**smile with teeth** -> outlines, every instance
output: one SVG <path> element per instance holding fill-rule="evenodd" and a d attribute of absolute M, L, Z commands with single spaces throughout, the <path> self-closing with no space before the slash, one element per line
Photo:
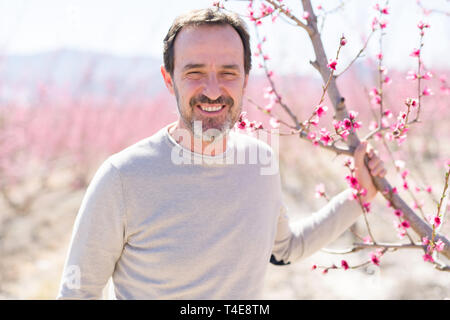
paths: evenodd
<path fill-rule="evenodd" d="M 201 110 L 202 110 L 206 112 L 210 112 L 211 113 L 220 111 L 221 109 L 225 107 L 225 105 L 217 106 L 209 106 L 199 105 L 197 106 L 201 108 Z"/>

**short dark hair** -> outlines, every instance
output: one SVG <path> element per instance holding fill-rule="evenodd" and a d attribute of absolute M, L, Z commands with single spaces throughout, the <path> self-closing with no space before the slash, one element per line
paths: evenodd
<path fill-rule="evenodd" d="M 170 28 L 164 40 L 164 53 L 163 51 L 164 65 L 165 69 L 172 75 L 174 70 L 174 43 L 177 35 L 183 27 L 190 26 L 215 25 L 230 25 L 237 31 L 242 41 L 244 49 L 244 66 L 245 74 L 248 74 L 251 68 L 251 57 L 250 38 L 246 24 L 236 13 L 223 11 L 218 8 L 208 8 L 204 9 L 192 10 L 177 17 Z"/>

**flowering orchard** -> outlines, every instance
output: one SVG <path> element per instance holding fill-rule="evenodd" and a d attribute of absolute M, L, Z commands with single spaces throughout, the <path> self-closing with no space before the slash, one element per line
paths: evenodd
<path fill-rule="evenodd" d="M 251 134 L 255 130 L 279 129 L 284 137 L 288 151 L 280 153 L 280 157 L 289 167 L 300 167 L 295 154 L 303 154 L 296 144 L 289 144 L 295 138 L 314 150 L 327 150 L 336 155 L 350 156 L 361 140 L 367 140 L 380 152 L 384 153 L 392 166 L 389 179 L 375 179 L 376 184 L 387 205 L 380 214 L 388 212 L 394 222 L 392 233 L 402 241 L 398 243 L 386 242 L 377 231 L 374 222 L 377 203 L 360 203 L 364 221 L 364 234 L 354 234 L 359 241 L 341 253 L 368 250 L 367 260 L 357 264 L 351 262 L 350 258 L 330 266 L 314 266 L 325 272 L 331 269 L 353 269 L 367 264 L 383 265 L 383 255 L 399 249 L 415 249 L 419 259 L 436 266 L 438 270 L 450 270 L 441 259 L 449 258 L 449 237 L 442 233 L 447 211 L 448 177 L 448 98 L 450 87 L 446 75 L 439 70 L 429 70 L 422 60 L 427 44 L 427 34 L 433 30 L 433 25 L 418 21 L 413 31 L 417 36 L 417 42 L 411 44 L 409 54 L 403 58 L 416 62 L 416 68 L 407 72 L 388 70 L 383 64 L 388 53 L 383 50 L 384 37 L 389 33 L 391 9 L 383 2 L 372 8 L 375 18 L 368 22 L 369 35 L 359 52 L 349 64 L 341 63 L 341 56 L 352 39 L 343 36 L 336 39 L 335 51 L 326 56 L 320 34 L 323 21 L 332 10 L 320 5 L 313 8 L 309 1 L 302 1 L 304 12 L 297 16 L 281 1 L 248 1 L 248 10 L 242 13 L 255 27 L 258 40 L 252 64 L 265 72 L 264 80 L 256 77 L 250 82 L 244 107 L 247 113 L 242 115 L 237 127 Z M 35 88 L 35 96 L 27 105 L 19 100 L 20 92 L 13 92 L 17 100 L 1 101 L 0 110 L 0 199 L 17 215 L 27 214 L 35 201 L 44 193 L 62 187 L 53 178 L 68 172 L 66 183 L 73 189 L 86 187 L 92 174 L 104 158 L 155 132 L 164 125 L 176 119 L 176 105 L 166 93 L 151 98 L 144 94 L 147 83 L 124 96 L 118 96 L 108 83 L 102 84 L 109 95 L 98 95 L 88 90 L 96 70 L 94 63 L 87 69 L 73 93 L 68 91 L 61 85 L 45 83 Z M 269 39 L 258 31 L 259 25 L 289 21 L 309 36 L 317 58 L 311 64 L 321 76 L 323 85 L 305 77 L 279 77 L 271 67 L 270 53 L 264 50 Z M 375 75 L 369 84 L 360 85 L 365 82 L 353 71 L 357 61 L 362 60 L 368 41 L 378 41 L 380 50 L 373 56 L 367 55 L 364 59 Z M 366 192 L 359 187 L 351 160 L 345 160 L 340 181 L 354 190 L 355 202 Z M 330 200 L 331 181 L 320 181 L 309 174 L 301 177 L 317 185 L 316 196 L 322 201 Z M 299 88 L 308 94 L 298 99 Z M 9 79 L 0 78 L 0 89 Z M 328 171 L 328 165 L 322 165 L 318 171 Z"/>
<path fill-rule="evenodd" d="M 403 98 L 399 108 L 390 107 L 395 103 L 387 98 L 394 79 L 384 64 L 384 57 L 389 53 L 383 51 L 383 39 L 389 31 L 389 21 L 390 9 L 387 1 L 378 3 L 373 7 L 374 17 L 370 22 L 370 33 L 364 46 L 349 64 L 341 67 L 339 57 L 349 40 L 343 34 L 336 42 L 336 52 L 331 57 L 325 52 L 319 25 L 332 10 L 326 11 L 322 4 L 314 7 L 310 0 L 301 0 L 303 12 L 297 15 L 281 0 L 269 0 L 263 1 L 249 0 L 246 12 L 239 12 L 254 25 L 258 40 L 257 48 L 254 55 L 260 62 L 258 66 L 264 70 L 269 84 L 264 94 L 269 103 L 263 106 L 251 101 L 261 111 L 270 118 L 267 126 L 256 120 L 251 121 L 246 113 L 242 114 L 237 126 L 240 130 L 251 132 L 258 130 L 285 129 L 284 135 L 294 135 L 319 147 L 341 155 L 351 156 L 361 141 L 370 141 L 373 145 L 385 148 L 402 182 L 402 187 L 396 186 L 385 178 L 371 177 L 379 192 L 386 200 L 388 209 L 393 212 L 394 222 L 398 237 L 403 240 L 398 243 L 387 243 L 374 234 L 368 218 L 371 212 L 371 203 L 360 201 L 367 191 L 359 185 L 351 157 L 343 163 L 348 173 L 345 177 L 346 184 L 353 190 L 353 199 L 359 202 L 366 227 L 366 236 L 356 235 L 361 241 L 353 244 L 350 249 L 338 253 L 350 253 L 366 249 L 370 250 L 367 261 L 353 265 L 343 259 L 339 265 L 323 266 L 314 265 L 312 269 L 322 269 L 323 273 L 327 273 L 329 269 L 348 269 L 357 268 L 369 264 L 380 265 L 384 254 L 401 249 L 416 249 L 421 252 L 423 261 L 433 264 L 440 271 L 450 271 L 450 266 L 445 263 L 445 258 L 450 259 L 450 243 L 449 238 L 439 232 L 447 210 L 448 184 L 450 169 L 450 159 L 443 160 L 438 169 L 443 170 L 439 185 L 429 185 L 415 186 L 415 192 L 424 191 L 430 195 L 430 199 L 434 204 L 434 213 L 426 214 L 422 209 L 423 203 L 417 199 L 408 177 L 409 171 L 405 166 L 409 162 L 395 157 L 392 150 L 404 148 L 414 135 L 420 135 L 420 125 L 431 119 L 423 114 L 431 96 L 438 94 L 444 99 L 449 93 L 446 77 L 441 75 L 439 92 L 434 92 L 428 84 L 434 75 L 433 71 L 427 69 L 423 62 L 422 51 L 426 43 L 426 35 L 431 27 L 426 21 L 417 21 L 417 44 L 411 46 L 410 57 L 404 57 L 416 60 L 417 69 L 407 72 L 399 82 L 414 89 Z M 322 92 L 319 98 L 309 106 L 309 114 L 301 120 L 282 94 L 274 80 L 274 72 L 270 67 L 270 56 L 263 48 L 268 38 L 260 36 L 259 25 L 278 23 L 282 19 L 298 27 L 299 32 L 307 32 L 315 54 L 315 60 L 310 62 L 323 79 Z M 349 108 L 346 95 L 337 86 L 343 75 L 357 59 L 361 59 L 369 40 L 378 38 L 379 50 L 374 59 L 374 71 L 376 76 L 371 88 L 358 88 L 367 95 L 366 104 L 371 113 L 372 119 L 369 123 L 369 132 L 361 137 L 366 121 L 362 121 L 359 113 Z M 328 199 L 324 183 L 319 183 L 316 189 L 316 197 Z M 400 187 L 414 199 L 414 205 L 409 205 L 398 191 Z M 325 115 L 334 110 L 332 124 L 324 122 Z M 228 10 L 223 2 L 214 2 L 219 10 Z M 432 189 L 439 189 L 439 200 L 431 197 Z M 443 103 L 442 108 L 448 108 L 448 104 Z M 287 116 L 279 116 L 280 112 Z M 419 0 L 418 5 L 423 7 Z M 365 164 L 368 164 L 366 155 Z"/>
<path fill-rule="evenodd" d="M 166 95 L 157 96 L 151 99 L 142 95 L 138 95 L 120 102 L 112 95 L 105 97 L 84 92 L 77 96 L 70 95 L 58 87 L 51 89 L 45 99 L 33 100 L 32 105 L 24 105 L 17 102 L 9 102 L 0 108 L 0 190 L 2 198 L 10 208 L 19 214 L 27 214 L 34 201 L 42 194 L 61 187 L 61 183 L 56 184 L 51 178 L 57 173 L 69 171 L 70 175 L 66 180 L 72 189 L 85 188 L 88 184 L 93 172 L 106 157 L 141 139 L 154 133 L 159 127 L 176 118 L 171 111 Z M 161 105 L 168 107 L 160 109 Z"/>

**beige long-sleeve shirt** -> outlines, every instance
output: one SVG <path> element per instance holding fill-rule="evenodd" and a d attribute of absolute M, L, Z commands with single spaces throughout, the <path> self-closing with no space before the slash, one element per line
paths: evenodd
<path fill-rule="evenodd" d="M 287 209 L 283 204 L 279 172 L 261 174 L 265 164 L 249 160 L 255 148 L 268 154 L 276 162 L 276 154 L 267 144 L 249 136 L 232 132 L 229 137 L 227 151 L 217 156 L 203 156 L 183 148 L 168 133 L 168 125 L 153 135 L 109 157 L 99 168 L 88 187 L 77 216 L 62 277 L 58 299 L 100 299 L 104 287 L 112 276 L 116 299 L 259 299 L 266 269 L 270 260 L 287 263 L 305 258 L 335 239 L 355 221 L 361 212 L 356 202 L 350 199 L 350 189 L 336 196 L 323 208 L 298 224 L 289 223 Z M 246 161 L 235 159 L 246 154 Z"/>

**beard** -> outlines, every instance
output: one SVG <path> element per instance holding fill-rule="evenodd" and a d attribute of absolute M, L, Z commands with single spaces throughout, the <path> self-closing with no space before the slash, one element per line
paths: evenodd
<path fill-rule="evenodd" d="M 181 103 L 176 85 L 174 86 L 178 112 L 185 126 L 190 130 L 194 137 L 206 141 L 213 141 L 228 134 L 229 130 L 232 128 L 239 118 L 242 108 L 241 100 L 237 105 L 232 97 L 222 95 L 218 99 L 212 100 L 202 94 L 195 96 L 190 99 L 188 108 L 183 109 L 180 105 Z M 228 107 L 227 113 L 219 117 L 218 116 L 210 117 L 199 115 L 195 112 L 195 108 L 201 103 L 206 104 L 216 104 L 225 105 L 225 108 Z"/>

